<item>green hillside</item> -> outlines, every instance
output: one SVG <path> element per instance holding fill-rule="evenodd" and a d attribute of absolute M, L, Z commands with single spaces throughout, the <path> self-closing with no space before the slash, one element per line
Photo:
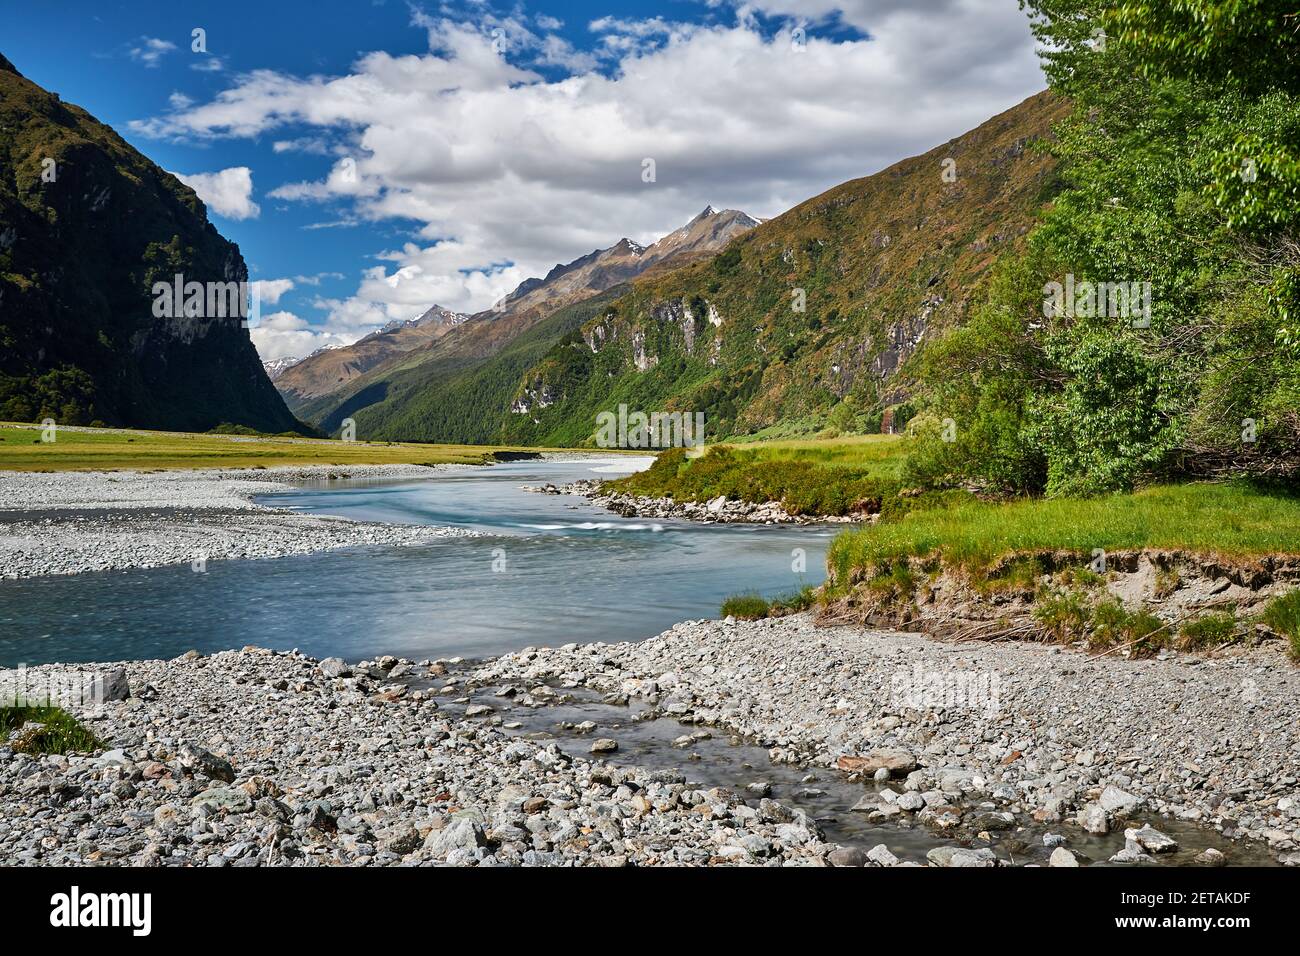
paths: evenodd
<path fill-rule="evenodd" d="M 511 403 L 525 411 L 509 415 L 503 436 L 514 442 L 564 444 L 588 441 L 598 413 L 624 403 L 632 409 L 705 412 L 709 438 L 750 434 L 779 425 L 792 432 L 815 431 L 829 423 L 849 430 L 878 429 L 880 411 L 907 395 L 896 374 L 924 339 L 963 322 L 993 263 L 1019 246 L 1054 187 L 1052 160 L 1036 145 L 1069 110 L 1065 101 L 1044 92 L 949 143 L 869 177 L 841 185 L 750 231 L 709 261 L 634 283 L 632 291 L 549 351 L 520 381 Z"/>
<path fill-rule="evenodd" d="M 563 308 L 515 336 L 499 351 L 484 356 L 450 351 L 445 341 L 409 354 L 358 379 L 342 398 L 335 394 L 301 407 L 299 413 L 331 433 L 338 430 L 344 417 L 355 418 L 358 436 L 383 440 L 493 443 L 506 432 L 510 404 L 522 375 L 554 345 L 607 308 L 626 287 L 619 286 L 594 297 Z"/>

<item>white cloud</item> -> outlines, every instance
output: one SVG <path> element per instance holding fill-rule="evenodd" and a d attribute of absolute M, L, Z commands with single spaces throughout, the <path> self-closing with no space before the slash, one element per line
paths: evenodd
<path fill-rule="evenodd" d="M 163 56 L 175 50 L 177 45 L 169 41 L 145 36 L 140 38 L 137 45 L 130 47 L 127 54 L 134 60 L 143 64 L 148 68 L 157 68 Z"/>
<path fill-rule="evenodd" d="M 351 146 L 318 178 L 282 184 L 269 194 L 284 201 L 327 203 L 332 213 L 320 227 L 379 220 L 419 221 L 418 240 L 379 256 L 390 265 L 366 269 L 352 298 L 319 301 L 328 314 L 325 329 L 351 333 L 396 318 L 411 318 L 435 302 L 462 312 L 486 307 L 516 283 L 625 236 L 646 243 L 683 223 L 708 203 L 768 218 L 844 180 L 863 176 L 957 136 L 1044 87 L 1025 16 L 1011 0 L 758 0 L 752 8 L 813 23 L 838 14 L 871 38 L 839 41 L 811 36 L 799 51 L 788 30 L 765 37 L 743 9 L 734 25 L 683 25 L 655 19 L 593 21 L 599 52 L 617 54 L 612 70 L 599 71 L 534 19 L 538 34 L 519 17 L 479 17 L 471 24 L 416 14 L 415 23 L 430 35 L 428 55 L 367 54 L 343 77 L 298 77 L 265 70 L 243 75 L 213 100 L 132 125 L 143 135 L 192 138 L 255 137 L 277 130 L 286 144 L 311 140 Z M 566 63 L 559 79 L 543 78 L 533 66 Z M 656 160 L 657 182 L 641 181 L 644 158 Z"/>
<path fill-rule="evenodd" d="M 265 305 L 274 305 L 278 304 L 283 295 L 295 287 L 294 279 L 282 278 L 267 280 L 257 280 L 253 283 L 257 289 L 261 303 Z"/>
<path fill-rule="evenodd" d="M 251 170 L 247 167 L 232 167 L 213 173 L 200 173 L 188 175 L 179 173 L 172 174 L 192 188 L 205 203 L 216 213 L 230 219 L 241 220 L 256 218 L 260 213 L 260 206 L 251 200 L 253 188 Z"/>
<path fill-rule="evenodd" d="M 250 337 L 263 361 L 269 361 L 280 358 L 301 358 L 327 345 L 348 345 L 362 336 L 355 334 L 339 334 L 313 328 L 307 322 L 291 312 L 284 311 L 265 316 L 259 324 L 250 330 Z"/>

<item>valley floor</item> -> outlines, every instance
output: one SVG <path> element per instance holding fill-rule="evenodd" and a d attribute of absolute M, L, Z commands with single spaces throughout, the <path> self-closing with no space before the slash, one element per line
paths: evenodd
<path fill-rule="evenodd" d="M 1102 660 L 1042 645 L 946 644 L 915 635 L 815 626 L 806 615 L 756 623 L 687 622 L 644 642 L 527 650 L 480 664 L 383 659 L 354 666 L 255 649 L 119 665 L 131 697 L 79 711 L 104 746 L 89 757 L 31 756 L 0 742 L 0 862 L 22 864 L 112 862 L 154 865 L 520 864 L 531 865 L 845 865 L 919 863 L 941 866 L 1121 862 L 1300 862 L 1300 672 L 1266 649 L 1148 661 Z M 712 732 L 752 737 L 780 764 L 799 764 L 827 790 L 848 773 L 862 799 L 852 810 L 879 825 L 868 845 L 837 845 L 810 814 L 740 779 L 734 788 L 693 784 L 693 752 Z M 586 688 L 651 707 L 631 720 L 660 716 L 681 720 L 680 769 L 650 769 L 625 756 L 633 723 L 592 726 L 576 750 L 536 727 L 555 726 L 547 708 Z M 932 832 L 929 853 L 904 852 L 892 836 L 915 830 Z M 67 664 L 26 670 L 26 687 L 75 673 Z M 1187 822 L 1199 824 L 1204 838 L 1188 839 Z M 755 763 L 748 779 L 761 781 L 767 771 Z"/>

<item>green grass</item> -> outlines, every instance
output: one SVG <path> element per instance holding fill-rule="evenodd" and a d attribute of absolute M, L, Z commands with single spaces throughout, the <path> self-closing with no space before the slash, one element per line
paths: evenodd
<path fill-rule="evenodd" d="M 407 464 L 482 463 L 496 451 L 540 451 L 518 447 L 412 444 L 292 438 L 111 429 L 57 429 L 54 442 L 42 442 L 39 426 L 0 425 L 0 470 L 33 471 L 144 469 L 180 469 L 218 467 L 243 468 L 291 465 Z"/>
<path fill-rule="evenodd" d="M 1235 639 L 1237 631 L 1237 622 L 1234 614 L 1230 611 L 1213 611 L 1183 623 L 1179 629 L 1179 644 L 1182 649 L 1192 651 L 1208 649 L 1224 645 Z"/>
<path fill-rule="evenodd" d="M 848 588 L 853 570 L 865 571 L 867 579 L 907 558 L 941 558 L 946 565 L 980 574 L 1001 557 L 1025 552 L 1067 551 L 1090 557 L 1094 549 L 1110 551 L 1150 548 L 1178 549 L 1236 559 L 1275 553 L 1295 553 L 1300 546 L 1300 497 L 1239 484 L 1190 483 L 1152 487 L 1138 492 L 1085 499 L 1040 499 L 998 503 L 973 501 L 910 513 L 863 529 L 844 532 L 834 540 L 827 558 L 839 591 Z"/>
<path fill-rule="evenodd" d="M 720 612 L 723 617 L 733 616 L 738 619 L 745 620 L 754 620 L 766 617 L 770 609 L 770 602 L 756 593 L 730 595 L 721 604 Z"/>
<path fill-rule="evenodd" d="M 780 501 L 789 513 L 803 515 L 843 515 L 865 510 L 877 511 L 896 498 L 903 455 L 901 438 L 875 435 L 843 439 L 786 441 L 736 445 L 716 445 L 697 455 L 678 448 L 661 453 L 649 470 L 609 483 L 619 490 L 649 497 L 671 497 L 680 501 L 703 501 L 723 495 L 730 499 L 755 502 Z"/>
<path fill-rule="evenodd" d="M 0 707 L 0 740 L 6 740 L 12 732 L 31 722 L 40 725 L 22 733 L 13 745 L 15 751 L 35 755 L 75 752 L 86 753 L 103 746 L 93 733 L 59 706 L 19 704 Z"/>
<path fill-rule="evenodd" d="M 780 596 L 769 600 L 756 593 L 739 594 L 730 596 L 723 601 L 720 611 L 723 617 L 732 616 L 744 620 L 753 620 L 803 611 L 812 606 L 817 599 L 817 589 L 810 585 L 792 593 Z"/>
<path fill-rule="evenodd" d="M 1291 656 L 1300 662 L 1300 589 L 1296 589 L 1274 599 L 1267 605 L 1263 613 L 1263 620 L 1271 628 L 1286 637 L 1289 643 Z"/>

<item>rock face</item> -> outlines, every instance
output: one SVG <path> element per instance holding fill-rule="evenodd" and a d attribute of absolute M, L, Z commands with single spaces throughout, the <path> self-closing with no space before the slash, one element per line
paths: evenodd
<path fill-rule="evenodd" d="M 238 247 L 221 236 L 207 218 L 205 206 L 189 188 L 128 145 L 112 129 L 21 76 L 8 60 L 0 63 L 0 327 L 0 419 L 38 421 L 48 416 L 61 424 L 105 424 L 202 431 L 227 422 L 273 433 L 302 429 L 271 384 L 240 316 L 156 317 L 154 287 L 156 282 L 241 283 L 249 277 Z"/>

